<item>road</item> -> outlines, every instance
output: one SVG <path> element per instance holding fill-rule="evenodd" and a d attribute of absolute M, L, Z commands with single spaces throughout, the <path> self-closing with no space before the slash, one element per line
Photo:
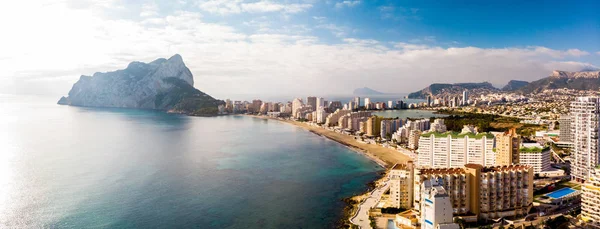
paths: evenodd
<path fill-rule="evenodd" d="M 371 208 L 375 207 L 385 192 L 389 187 L 389 180 L 385 181 L 385 185 L 381 186 L 378 188 L 372 191 L 369 197 L 365 199 L 362 203 L 360 203 L 358 207 L 358 211 L 356 215 L 350 219 L 350 222 L 358 226 L 362 229 L 370 229 L 372 228 L 370 224 L 369 216 L 369 212 Z"/>

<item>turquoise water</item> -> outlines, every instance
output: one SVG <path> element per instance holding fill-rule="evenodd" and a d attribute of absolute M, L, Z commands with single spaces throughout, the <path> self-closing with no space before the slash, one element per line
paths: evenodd
<path fill-rule="evenodd" d="M 81 108 L 55 105 L 55 98 L 21 97 L 0 95 L 0 227 L 34 228 L 41 227 L 80 228 L 331 228 L 340 217 L 344 204 L 341 199 L 364 191 L 368 182 L 374 180 L 381 168 L 364 157 L 338 144 L 297 127 L 275 121 L 236 116 L 207 118 L 173 115 L 150 111 L 111 109 Z"/>
<path fill-rule="evenodd" d="M 571 188 L 564 188 L 557 190 L 553 192 L 546 194 L 546 196 L 556 199 L 559 199 L 570 194 L 574 192 L 576 192 L 576 190 Z"/>

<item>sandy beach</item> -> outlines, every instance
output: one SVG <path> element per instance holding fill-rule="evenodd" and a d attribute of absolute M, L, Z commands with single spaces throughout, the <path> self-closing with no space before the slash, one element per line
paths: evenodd
<path fill-rule="evenodd" d="M 385 168 L 391 168 L 394 164 L 401 163 L 405 163 L 411 160 L 411 158 L 396 150 L 372 144 L 361 143 L 355 140 L 353 136 L 348 135 L 309 125 L 307 123 L 273 118 L 262 116 L 249 115 L 256 118 L 275 120 L 297 126 L 319 135 L 323 136 L 342 144 L 366 156 L 380 165 Z"/>

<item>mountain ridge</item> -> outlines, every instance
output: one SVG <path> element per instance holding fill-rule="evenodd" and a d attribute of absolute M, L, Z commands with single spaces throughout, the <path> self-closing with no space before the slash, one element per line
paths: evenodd
<path fill-rule="evenodd" d="M 430 95 L 435 96 L 442 93 L 461 93 L 465 90 L 481 89 L 498 90 L 491 83 L 487 82 L 483 82 L 479 83 L 456 83 L 452 84 L 446 83 L 433 83 L 419 91 L 411 93 L 406 98 L 413 99 L 423 99 Z"/>

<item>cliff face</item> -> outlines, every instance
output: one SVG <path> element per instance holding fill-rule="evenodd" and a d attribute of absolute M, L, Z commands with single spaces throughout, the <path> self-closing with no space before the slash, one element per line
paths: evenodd
<path fill-rule="evenodd" d="M 180 55 L 175 55 L 168 59 L 161 58 L 149 63 L 135 62 L 130 63 L 126 69 L 103 73 L 96 73 L 92 76 L 83 76 L 74 84 L 67 97 L 61 98 L 58 103 L 65 105 L 96 107 L 112 107 L 127 108 L 154 109 L 193 114 L 200 109 L 207 111 L 206 116 L 216 112 L 217 106 L 221 102 L 192 87 L 194 83 L 192 73 L 185 65 Z"/>
<path fill-rule="evenodd" d="M 575 72 L 557 71 L 553 71 L 553 73 L 549 76 L 536 81 L 534 81 L 523 87 L 518 90 L 520 92 L 525 94 L 534 93 L 538 93 L 544 90 L 549 89 L 562 89 L 562 88 L 578 90 L 596 90 L 600 89 L 600 71 L 587 71 Z"/>
<path fill-rule="evenodd" d="M 567 78 L 571 79 L 584 78 L 596 78 L 594 79 L 600 78 L 600 71 L 586 71 L 576 72 L 572 72 L 560 71 L 556 70 L 548 77 L 555 78 Z"/>

